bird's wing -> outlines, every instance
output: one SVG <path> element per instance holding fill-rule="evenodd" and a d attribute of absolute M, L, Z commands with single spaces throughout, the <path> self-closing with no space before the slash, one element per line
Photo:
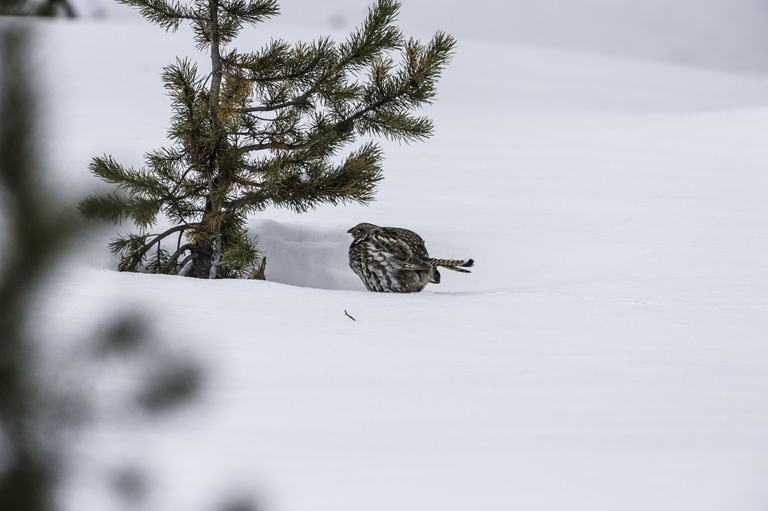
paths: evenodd
<path fill-rule="evenodd" d="M 382 252 L 389 253 L 391 262 L 403 269 L 410 270 L 428 270 L 432 268 L 430 264 L 417 256 L 412 249 L 410 245 L 398 237 L 385 232 L 374 234 L 372 240 Z"/>

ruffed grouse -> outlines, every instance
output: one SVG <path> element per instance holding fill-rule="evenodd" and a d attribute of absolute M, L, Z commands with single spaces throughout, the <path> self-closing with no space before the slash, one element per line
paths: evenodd
<path fill-rule="evenodd" d="M 429 256 L 422 238 L 414 232 L 404 228 L 382 227 L 368 223 L 360 223 L 348 231 L 354 239 L 349 249 L 349 264 L 352 269 L 361 279 L 368 290 L 379 292 L 396 292 L 403 293 L 420 291 L 429 283 L 440 284 L 440 275 L 437 266 L 459 272 L 471 273 L 463 268 L 474 266 L 474 260 L 435 259 Z"/>

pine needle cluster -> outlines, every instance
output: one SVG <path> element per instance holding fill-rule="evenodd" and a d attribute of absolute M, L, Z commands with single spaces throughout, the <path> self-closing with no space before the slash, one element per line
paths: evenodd
<path fill-rule="evenodd" d="M 210 54 L 211 70 L 202 74 L 190 59 L 181 59 L 164 69 L 163 79 L 174 109 L 168 134 L 173 146 L 147 153 L 145 167 L 138 170 L 123 167 L 108 155 L 92 159 L 90 172 L 117 187 L 110 195 L 89 197 L 80 204 L 85 215 L 119 222 L 130 219 L 140 230 L 113 241 L 111 250 L 122 255 L 120 270 L 183 274 L 203 278 L 248 277 L 263 271 L 255 242 L 247 233 L 247 216 L 273 205 L 304 213 L 322 204 L 366 203 L 373 199 L 377 183 L 382 179 L 382 151 L 375 142 L 366 142 L 343 157 L 341 150 L 361 137 L 372 136 L 407 142 L 423 140 L 433 134 L 432 120 L 412 113 L 434 99 L 438 77 L 451 57 L 456 41 L 440 31 L 426 44 L 405 37 L 395 23 L 400 5 L 396 0 L 379 0 L 369 11 L 367 19 L 340 44 L 324 37 L 310 43 L 291 44 L 275 39 L 254 53 L 228 49 L 244 26 L 257 24 L 279 13 L 276 0 L 194 0 L 184 3 L 166 0 L 118 0 L 139 9 L 148 20 L 174 32 L 185 21 L 193 26 L 197 48 Z M 174 226 L 161 233 L 149 233 L 163 214 Z"/>

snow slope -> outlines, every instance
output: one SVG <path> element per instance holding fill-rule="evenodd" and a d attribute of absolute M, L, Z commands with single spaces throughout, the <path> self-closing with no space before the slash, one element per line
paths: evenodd
<path fill-rule="evenodd" d="M 459 0 L 405 0 L 401 10 L 400 23 L 410 32 L 421 34 L 431 33 L 438 27 L 462 39 L 477 38 L 612 54 L 738 71 L 768 72 L 768 5 L 762 0 L 573 0 L 505 0 L 476 0 L 470 5 Z M 288 0 L 280 2 L 281 16 L 270 22 L 275 25 L 301 25 L 312 30 L 332 28 L 347 30 L 363 19 L 371 2 L 367 0 L 325 0 L 321 2 Z M 100 17 L 112 20 L 139 20 L 138 13 L 111 0 L 70 0 L 79 14 L 85 17 Z"/>
<path fill-rule="evenodd" d="M 77 258 L 46 281 L 38 326 L 51 339 L 77 339 L 103 325 L 113 313 L 136 309 L 153 318 L 156 335 L 173 352 L 208 364 L 207 387 L 200 405 L 159 422 L 145 422 L 120 406 L 130 379 L 124 370 L 75 368 L 63 383 L 83 388 L 102 410 L 99 420 L 77 439 L 80 464 L 61 499 L 67 509 L 120 509 L 103 485 L 109 471 L 125 463 L 149 466 L 153 484 L 144 508 L 202 510 L 233 489 L 258 496 L 269 511 L 631 510 L 762 511 L 768 506 L 768 236 L 768 145 L 768 77 L 704 71 L 464 39 L 443 79 L 437 103 L 428 111 L 438 126 L 433 140 L 412 146 L 386 145 L 385 179 L 371 207 L 323 208 L 302 216 L 271 209 L 250 222 L 269 261 L 266 281 L 214 281 L 116 273 L 103 245 L 115 230 L 93 236 Z M 162 66 L 192 51 L 185 36 L 142 25 L 82 23 L 41 25 L 40 59 L 44 63 L 50 112 L 50 163 L 62 192 L 74 197 L 99 187 L 86 171 L 89 158 L 106 152 L 128 165 L 140 165 L 143 152 L 163 145 L 169 110 L 158 76 Z M 411 228 L 421 234 L 435 257 L 474 257 L 477 267 L 470 276 L 445 272 L 443 283 L 413 296 L 367 293 L 346 264 L 347 228 L 361 221 Z M 284 33 L 289 40 L 307 35 L 298 29 Z"/>

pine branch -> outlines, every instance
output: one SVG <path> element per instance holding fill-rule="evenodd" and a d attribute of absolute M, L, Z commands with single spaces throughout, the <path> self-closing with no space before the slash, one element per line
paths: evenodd
<path fill-rule="evenodd" d="M 161 208 L 162 204 L 154 200 L 135 197 L 125 197 L 114 193 L 104 196 L 90 196 L 80 202 L 79 209 L 87 218 L 106 220 L 116 224 L 130 218 L 140 227 L 144 228 L 153 224 Z"/>
<path fill-rule="evenodd" d="M 155 245 L 159 247 L 160 241 L 173 233 L 183 231 L 198 226 L 195 224 L 183 224 L 171 228 L 160 234 L 129 235 L 126 237 L 122 237 L 110 243 L 110 248 L 113 253 L 128 252 L 123 258 L 120 264 L 120 271 L 137 271 L 138 267 L 142 262 L 148 251 Z M 150 241 L 146 240 L 151 237 Z"/>
<path fill-rule="evenodd" d="M 342 58 L 342 62 L 345 68 L 352 70 L 360 70 L 373 63 L 379 55 L 387 51 L 398 48 L 402 43 L 402 33 L 397 27 L 393 26 L 399 12 L 400 4 L 395 0 L 379 0 L 377 4 L 369 10 L 368 16 L 361 27 L 355 30 L 350 36 L 347 41 L 340 46 L 340 54 L 347 57 Z"/>
<path fill-rule="evenodd" d="M 278 4 L 276 0 L 260 0 L 256 1 L 250 0 L 220 0 L 220 8 L 229 15 L 240 19 L 244 22 L 253 24 L 261 22 L 280 13 Z"/>
<path fill-rule="evenodd" d="M 176 31 L 181 23 L 186 20 L 197 21 L 203 21 L 206 19 L 204 13 L 186 6 L 177 1 L 165 0 L 117 0 L 118 3 L 138 8 L 143 16 L 151 22 L 161 26 L 167 30 Z"/>
<path fill-rule="evenodd" d="M 80 202 L 79 209 L 88 218 L 101 219 L 117 223 L 130 218 L 140 227 L 145 228 L 153 225 L 161 209 L 166 208 L 170 217 L 182 217 L 195 211 L 194 204 L 188 201 L 189 194 L 195 194 L 198 187 L 181 177 L 176 167 L 180 162 L 179 155 L 172 151 L 161 151 L 150 153 L 147 157 L 151 171 L 144 169 L 139 171 L 124 168 L 109 157 L 94 158 L 91 163 L 90 170 L 105 181 L 117 184 L 118 191 L 104 196 L 91 196 Z"/>
<path fill-rule="evenodd" d="M 118 185 L 119 189 L 127 190 L 133 195 L 148 197 L 161 197 L 169 194 L 170 190 L 152 173 L 145 170 L 147 169 L 135 170 L 130 168 L 126 168 L 119 164 L 110 156 L 105 156 L 92 159 L 89 169 L 92 173 L 107 182 Z"/>
<path fill-rule="evenodd" d="M 245 208 L 255 211 L 263 209 L 269 204 L 290 209 L 299 213 L 314 209 L 323 202 L 337 205 L 341 203 L 356 202 L 363 204 L 370 201 L 373 197 L 376 183 L 381 180 L 381 164 L 382 154 L 380 149 L 375 143 L 368 143 L 349 155 L 340 166 L 332 166 L 324 159 L 315 160 L 298 158 L 294 161 L 279 159 L 271 163 L 273 167 L 283 171 L 276 175 L 268 175 L 261 188 L 257 190 L 249 190 L 237 199 L 225 203 L 225 207 L 230 211 Z"/>
<path fill-rule="evenodd" d="M 276 46 L 256 60 L 262 62 L 271 51 L 282 56 L 286 63 L 301 62 L 305 63 L 301 72 L 277 77 L 269 77 L 270 80 L 289 81 L 299 78 L 306 79 L 311 74 L 307 68 L 314 69 L 324 67 L 323 72 L 313 80 L 307 90 L 290 100 L 279 103 L 247 108 L 243 112 L 259 112 L 272 111 L 301 104 L 325 87 L 328 95 L 341 95 L 353 98 L 358 89 L 352 86 L 349 91 L 344 91 L 339 82 L 346 71 L 354 72 L 374 63 L 382 53 L 399 47 L 402 42 L 402 34 L 397 27 L 391 26 L 396 19 L 400 4 L 393 0 L 381 0 L 374 8 L 370 9 L 368 17 L 362 26 L 355 31 L 346 42 L 341 45 L 337 51 L 333 42 L 327 38 L 319 40 L 314 48 L 308 48 L 299 44 L 290 53 L 284 45 Z M 336 82 L 336 86 L 322 87 L 330 81 Z M 264 81 L 262 76 L 251 81 Z M 321 66 L 325 60 L 329 60 L 325 66 Z M 273 66 L 263 66 L 268 70 Z"/>
<path fill-rule="evenodd" d="M 367 25 L 380 27 L 383 22 L 390 22 L 396 12 L 395 2 L 381 1 L 379 7 L 384 6 L 383 14 L 375 15 L 372 11 L 366 25 L 350 38 L 351 43 L 341 52 L 346 54 L 341 63 L 321 75 L 309 90 L 291 100 L 277 104 L 247 108 L 245 112 L 271 111 L 298 105 L 307 101 L 342 65 L 354 67 L 355 59 L 375 58 L 371 63 L 371 75 L 373 82 L 364 90 L 365 102 L 353 112 L 343 116 L 330 126 L 318 130 L 306 139 L 289 142 L 272 140 L 268 142 L 249 144 L 239 147 L 242 153 L 266 150 L 278 150 L 297 151 L 307 149 L 334 136 L 357 129 L 360 133 L 368 133 L 408 141 L 426 139 L 432 132 L 432 122 L 425 118 L 418 118 L 405 114 L 408 110 L 430 102 L 435 93 L 433 85 L 446 63 L 450 61 L 455 42 L 451 36 L 438 32 L 426 47 L 411 39 L 402 50 L 406 59 L 404 70 L 390 78 L 391 60 L 381 59 L 378 53 L 372 53 L 366 35 Z M 361 89 L 350 89 L 350 96 L 355 97 Z"/>
<path fill-rule="evenodd" d="M 277 104 L 266 106 L 249 107 L 241 110 L 245 113 L 258 112 L 270 112 L 298 105 L 306 101 L 315 92 L 313 88 L 292 100 Z"/>
<path fill-rule="evenodd" d="M 179 270 L 178 275 L 181 275 L 184 271 L 188 264 L 195 258 L 195 254 L 189 254 L 188 256 L 179 263 Z M 188 269 L 184 274 L 184 275 L 188 275 L 189 271 Z"/>
<path fill-rule="evenodd" d="M 160 272 L 165 274 L 169 272 L 171 268 L 183 253 L 190 250 L 194 246 L 191 244 L 184 244 L 177 248 L 175 252 L 169 256 L 165 264 L 161 269 Z"/>
<path fill-rule="evenodd" d="M 278 150 L 295 151 L 308 149 L 321 142 L 326 141 L 331 137 L 350 132 L 354 130 L 355 122 L 363 118 L 370 112 L 380 109 L 389 103 L 394 103 L 400 98 L 408 94 L 408 90 L 400 90 L 360 109 L 354 113 L 339 120 L 329 127 L 321 131 L 309 139 L 302 142 L 291 143 L 277 142 L 272 142 L 246 145 L 239 148 L 239 151 L 243 154 L 256 151 L 265 150 Z M 390 132 L 391 137 L 398 138 L 396 132 Z M 379 123 L 379 126 L 383 128 L 383 124 Z M 431 130 L 431 123 L 429 126 Z"/>

